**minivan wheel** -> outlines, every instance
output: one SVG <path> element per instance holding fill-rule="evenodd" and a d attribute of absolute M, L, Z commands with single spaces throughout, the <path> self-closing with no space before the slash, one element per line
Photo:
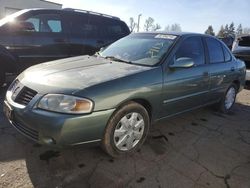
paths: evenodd
<path fill-rule="evenodd" d="M 102 143 L 103 148 L 110 156 L 114 157 L 118 157 L 124 154 L 130 153 L 134 151 L 140 147 L 144 142 L 148 132 L 150 122 L 148 113 L 146 109 L 141 105 L 134 102 L 130 102 L 118 109 L 112 116 L 107 125 Z"/>
<path fill-rule="evenodd" d="M 5 82 L 5 72 L 2 70 L 0 70 L 0 87 L 2 87 Z"/>
<path fill-rule="evenodd" d="M 237 85 L 233 84 L 231 84 L 229 88 L 227 90 L 218 106 L 220 111 L 224 113 L 228 113 L 231 109 L 233 106 L 234 105 L 237 93 L 237 89 L 238 89 Z"/>

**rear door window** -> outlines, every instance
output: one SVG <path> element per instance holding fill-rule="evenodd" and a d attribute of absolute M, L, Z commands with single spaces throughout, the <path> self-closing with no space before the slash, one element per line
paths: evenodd
<path fill-rule="evenodd" d="M 212 38 L 206 38 L 207 48 L 208 46 L 208 51 L 209 55 L 210 63 L 219 63 L 224 62 L 224 55 L 221 43 L 218 41 Z"/>

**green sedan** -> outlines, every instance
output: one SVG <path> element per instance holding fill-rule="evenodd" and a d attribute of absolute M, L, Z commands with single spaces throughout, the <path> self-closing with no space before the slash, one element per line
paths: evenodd
<path fill-rule="evenodd" d="M 115 157 L 132 152 L 139 148 L 145 140 L 150 126 L 159 120 L 207 105 L 215 104 L 219 110 L 226 113 L 230 110 L 235 102 L 236 94 L 242 90 L 245 80 L 245 64 L 241 61 L 236 59 L 222 42 L 213 37 L 207 35 L 187 33 L 135 33 L 117 41 L 93 56 L 81 56 L 45 63 L 31 67 L 18 76 L 8 89 L 4 103 L 4 111 L 11 124 L 21 133 L 33 140 L 43 144 L 54 146 L 63 146 L 93 143 L 100 143 L 108 154 Z"/>

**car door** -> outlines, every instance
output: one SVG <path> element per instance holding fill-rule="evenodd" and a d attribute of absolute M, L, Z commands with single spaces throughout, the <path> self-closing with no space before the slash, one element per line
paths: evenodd
<path fill-rule="evenodd" d="M 59 12 L 43 11 L 32 11 L 29 15 L 25 17 L 18 21 L 23 24 L 24 23 L 29 25 L 29 29 L 17 27 L 19 28 L 14 32 L 14 52 L 18 59 L 20 64 L 25 68 L 35 64 L 47 61 L 68 57 L 69 55 L 68 37 L 64 30 L 64 22 L 62 16 Z"/>
<path fill-rule="evenodd" d="M 210 37 L 206 37 L 205 39 L 206 43 L 209 60 L 209 64 L 210 84 L 209 92 L 207 98 L 206 96 L 207 101 L 215 101 L 219 100 L 231 83 L 236 79 L 236 75 L 235 72 L 237 67 L 236 66 L 234 59 L 226 46 L 218 40 L 214 38 Z"/>
<path fill-rule="evenodd" d="M 204 98 L 209 89 L 209 82 L 208 65 L 206 64 L 204 48 L 203 42 L 200 36 L 192 36 L 183 40 L 179 46 L 174 52 L 171 58 L 170 62 L 164 71 L 163 90 L 163 107 L 162 116 L 168 116 L 182 112 L 202 105 L 204 104 Z M 170 68 L 170 64 L 175 64 L 179 58 L 191 58 L 194 63 L 194 66 L 187 68 Z"/>

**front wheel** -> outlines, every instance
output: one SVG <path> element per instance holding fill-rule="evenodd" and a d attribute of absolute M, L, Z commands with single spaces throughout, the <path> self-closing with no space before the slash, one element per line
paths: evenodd
<path fill-rule="evenodd" d="M 131 153 L 140 147 L 144 142 L 148 132 L 150 122 L 148 113 L 146 109 L 141 105 L 134 102 L 130 102 L 118 109 L 112 116 L 107 125 L 102 143 L 102 146 L 109 155 L 113 157 L 117 157 L 127 153 Z"/>
<path fill-rule="evenodd" d="M 237 93 L 237 90 L 238 88 L 236 84 L 231 84 L 229 88 L 228 88 L 221 101 L 218 105 L 219 106 L 217 106 L 220 111 L 224 113 L 228 113 L 230 111 L 233 106 L 234 105 Z"/>

